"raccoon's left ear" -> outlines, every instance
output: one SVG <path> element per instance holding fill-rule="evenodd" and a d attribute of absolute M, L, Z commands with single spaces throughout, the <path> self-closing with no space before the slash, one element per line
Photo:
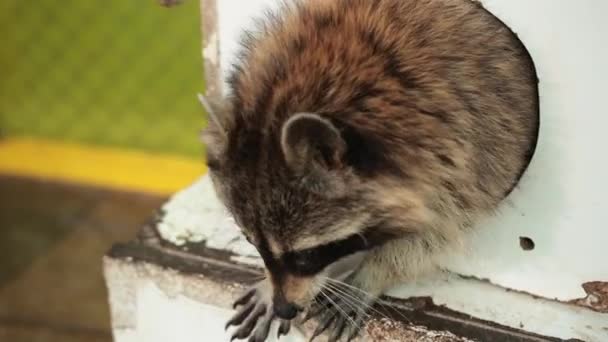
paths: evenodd
<path fill-rule="evenodd" d="M 281 135 L 281 147 L 287 164 L 296 175 L 305 178 L 309 186 L 320 191 L 336 191 L 343 181 L 339 177 L 338 171 L 346 166 L 344 158 L 347 146 L 338 129 L 328 120 L 316 114 L 308 113 L 298 113 L 289 118 L 283 125 Z M 334 189 L 327 188 L 332 186 Z"/>

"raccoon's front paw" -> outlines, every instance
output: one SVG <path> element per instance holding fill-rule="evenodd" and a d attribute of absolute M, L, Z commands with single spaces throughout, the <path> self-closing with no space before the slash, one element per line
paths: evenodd
<path fill-rule="evenodd" d="M 269 334 L 271 324 L 275 317 L 272 302 L 272 293 L 270 287 L 263 281 L 248 290 L 233 303 L 234 308 L 240 307 L 232 318 L 226 323 L 226 329 L 231 326 L 239 326 L 231 337 L 231 341 L 238 339 L 244 339 L 248 337 L 250 342 L 261 342 L 265 341 Z M 282 320 L 278 331 L 278 336 L 285 335 L 289 332 L 291 325 L 290 321 Z"/>
<path fill-rule="evenodd" d="M 369 317 L 368 311 L 374 303 L 376 298 L 353 286 L 345 283 L 331 282 L 325 285 L 323 290 L 319 295 L 315 303 L 310 309 L 304 320 L 316 317 L 318 324 L 310 340 L 312 341 L 324 332 L 327 332 L 329 336 L 328 341 L 351 341 L 357 337 Z"/>

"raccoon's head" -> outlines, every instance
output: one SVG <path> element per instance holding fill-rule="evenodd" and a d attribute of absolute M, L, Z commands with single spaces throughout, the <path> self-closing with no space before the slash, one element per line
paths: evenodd
<path fill-rule="evenodd" d="M 218 196 L 228 209 L 245 236 L 258 250 L 265 263 L 268 278 L 273 285 L 273 298 L 276 314 L 285 319 L 291 319 L 314 298 L 325 277 L 333 273 L 356 268 L 356 263 L 368 251 L 394 237 L 390 231 L 383 229 L 381 219 L 374 212 L 373 205 L 365 200 L 365 181 L 349 163 L 350 142 L 332 122 L 317 114 L 297 113 L 279 123 L 263 125 L 238 116 L 222 127 L 212 122 L 206 135 L 208 167 Z"/>

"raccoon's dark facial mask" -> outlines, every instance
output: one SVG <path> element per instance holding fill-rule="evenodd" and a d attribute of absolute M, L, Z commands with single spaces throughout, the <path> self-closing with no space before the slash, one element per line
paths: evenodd
<path fill-rule="evenodd" d="M 369 231 L 361 234 L 355 234 L 343 239 L 307 249 L 296 251 L 291 251 L 283 254 L 282 259 L 285 266 L 292 274 L 303 277 L 316 275 L 331 265 L 352 255 L 362 252 L 366 252 L 376 247 L 380 246 L 392 238 L 391 234 Z"/>

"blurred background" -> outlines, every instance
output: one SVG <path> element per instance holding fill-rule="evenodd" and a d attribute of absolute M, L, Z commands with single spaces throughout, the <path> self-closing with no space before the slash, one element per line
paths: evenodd
<path fill-rule="evenodd" d="M 0 341 L 111 341 L 109 316 L 101 270 L 102 256 L 114 241 L 129 240 L 170 194 L 184 187 L 204 173 L 203 148 L 198 140 L 198 133 L 205 125 L 204 114 L 194 95 L 204 89 L 201 50 L 199 3 L 193 0 L 171 8 L 162 7 L 157 0 L 135 1 L 114 0 L 98 1 L 64 0 L 40 0 L 36 1 L 2 0 L 0 4 L 0 146 Z"/>

